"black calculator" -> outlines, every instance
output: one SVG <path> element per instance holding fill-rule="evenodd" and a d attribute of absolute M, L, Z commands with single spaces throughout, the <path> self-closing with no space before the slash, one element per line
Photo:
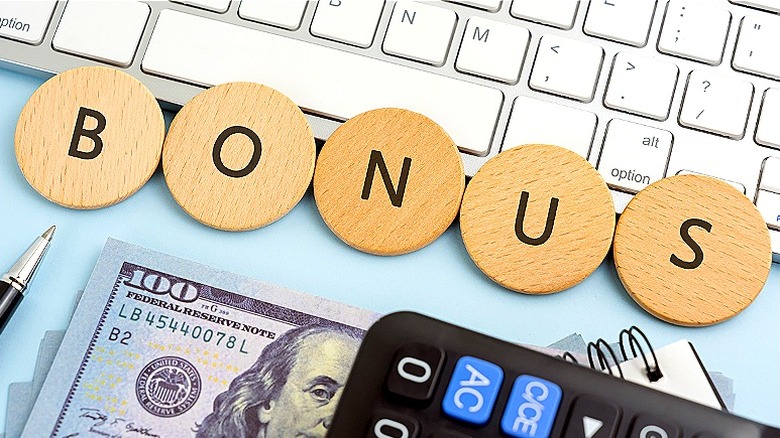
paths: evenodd
<path fill-rule="evenodd" d="M 415 313 L 401 312 L 385 316 L 370 328 L 358 353 L 328 434 L 332 438 L 456 438 L 482 437 L 540 438 L 780 438 L 780 430 L 648 388 L 584 367 Z"/>

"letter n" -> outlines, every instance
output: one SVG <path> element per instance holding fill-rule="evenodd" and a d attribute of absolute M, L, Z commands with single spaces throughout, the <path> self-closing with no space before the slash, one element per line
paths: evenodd
<path fill-rule="evenodd" d="M 412 162 L 412 158 L 404 157 L 402 168 L 397 187 L 394 187 L 385 161 L 381 152 L 376 150 L 372 150 L 366 172 L 361 198 L 365 200 L 369 199 L 376 169 L 378 168 L 391 202 L 393 206 L 401 208 Z"/>
<path fill-rule="evenodd" d="M 103 142 L 99 135 L 106 128 L 106 119 L 103 114 L 95 110 L 80 106 L 70 145 L 68 155 L 78 158 L 88 160 L 96 158 L 102 152 Z M 91 151 L 82 151 L 78 149 L 81 137 L 87 137 L 93 140 L 94 146 Z M 84 128 L 86 117 L 91 117 L 97 121 L 97 127 L 91 130 Z"/>
<path fill-rule="evenodd" d="M 523 191 L 520 198 L 515 224 L 515 233 L 518 239 L 524 243 L 529 245 L 538 246 L 544 244 L 550 237 L 552 233 L 558 205 L 560 199 L 553 197 L 551 199 L 546 222 L 544 231 L 539 237 L 533 238 L 529 237 L 524 231 L 524 222 L 529 196 L 529 192 Z"/>

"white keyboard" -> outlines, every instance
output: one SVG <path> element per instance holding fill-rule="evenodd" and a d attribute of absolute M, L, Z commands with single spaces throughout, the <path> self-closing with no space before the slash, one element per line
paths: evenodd
<path fill-rule="evenodd" d="M 176 109 L 205 87 L 233 80 L 261 82 L 284 92 L 305 110 L 317 138 L 326 139 L 341 122 L 363 111 L 383 107 L 404 107 L 427 115 L 444 127 L 460 147 L 468 175 L 501 150 L 527 143 L 548 143 L 566 147 L 586 157 L 599 170 L 612 189 L 619 213 L 638 190 L 667 175 L 698 173 L 725 179 L 757 204 L 770 229 L 776 261 L 780 261 L 780 54 L 780 0 L 467 0 L 440 2 L 361 0 L 324 0 L 318 3 L 301 0 L 192 0 L 171 2 L 99 1 L 0 1 L 0 61 L 2 65 L 51 74 L 82 65 L 104 64 L 123 69 L 144 82 L 161 102 Z"/>

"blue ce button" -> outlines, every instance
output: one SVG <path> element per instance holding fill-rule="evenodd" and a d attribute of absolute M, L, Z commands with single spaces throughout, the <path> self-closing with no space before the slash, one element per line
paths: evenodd
<path fill-rule="evenodd" d="M 501 428 L 504 433 L 514 438 L 548 438 L 554 422 L 562 396 L 562 392 L 559 386 L 552 382 L 539 378 L 527 375 L 522 375 L 515 380 L 501 423 Z"/>

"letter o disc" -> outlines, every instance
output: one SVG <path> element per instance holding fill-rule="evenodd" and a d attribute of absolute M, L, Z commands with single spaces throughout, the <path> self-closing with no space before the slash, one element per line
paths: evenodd
<path fill-rule="evenodd" d="M 611 195 L 604 181 L 596 170 L 582 156 L 561 147 L 546 145 L 525 145 L 502 152 L 485 163 L 472 178 L 465 192 L 460 215 L 461 234 L 468 253 L 479 268 L 494 281 L 511 290 L 532 294 L 544 294 L 562 291 L 582 281 L 596 269 L 609 251 L 615 224 L 615 213 Z M 521 206 L 526 206 L 522 215 Z"/>
<path fill-rule="evenodd" d="M 203 91 L 182 107 L 171 124 L 163 149 L 163 169 L 166 182 L 176 202 L 190 215 L 201 223 L 217 229 L 232 231 L 242 231 L 260 228 L 284 216 L 302 199 L 311 181 L 314 169 L 316 150 L 313 134 L 303 113 L 288 97 L 269 87 L 249 82 L 236 82 L 220 85 Z"/>
<path fill-rule="evenodd" d="M 765 284 L 770 271 L 772 255 L 769 232 L 762 216 L 748 198 L 728 184 L 715 178 L 697 175 L 681 175 L 663 179 L 645 188 L 632 199 L 618 221 L 614 241 L 614 260 L 619 277 L 631 297 L 642 307 L 653 315 L 670 323 L 687 326 L 705 326 L 721 322 L 734 316 L 743 310 L 754 300 Z"/>
<path fill-rule="evenodd" d="M 457 215 L 465 184 L 463 165 L 456 145 L 446 132 L 428 117 L 407 110 L 386 108 L 369 111 L 356 116 L 345 123 L 334 132 L 320 151 L 314 178 L 314 193 L 318 209 L 329 228 L 344 242 L 361 251 L 379 255 L 399 255 L 417 250 L 431 243 L 447 229 Z"/>
<path fill-rule="evenodd" d="M 148 181 L 158 166 L 165 132 L 165 125 L 161 109 L 150 91 L 138 80 L 124 72 L 110 68 L 89 66 L 66 71 L 51 78 L 35 91 L 21 112 L 15 134 L 16 157 L 22 173 L 33 188 L 52 202 L 75 209 L 93 209 L 116 204 L 133 194 Z M 77 128 L 96 133 L 102 143 L 102 149 L 90 136 L 74 134 Z M 100 129 L 100 117 L 104 118 L 105 126 Z"/>

